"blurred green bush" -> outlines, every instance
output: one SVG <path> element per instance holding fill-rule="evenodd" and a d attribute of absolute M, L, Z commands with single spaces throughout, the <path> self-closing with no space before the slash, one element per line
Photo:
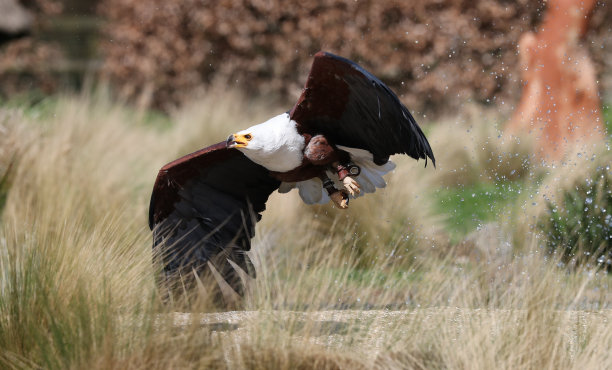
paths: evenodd
<path fill-rule="evenodd" d="M 612 174 L 609 165 L 598 166 L 586 179 L 578 179 L 559 191 L 557 199 L 546 199 L 546 216 L 540 218 L 538 226 L 543 233 L 547 246 L 552 253 L 560 253 L 563 262 L 572 265 L 591 263 L 595 260 L 597 264 L 608 271 L 612 271 Z"/>

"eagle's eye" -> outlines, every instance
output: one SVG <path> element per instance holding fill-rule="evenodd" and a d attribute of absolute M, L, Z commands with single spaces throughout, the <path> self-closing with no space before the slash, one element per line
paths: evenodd
<path fill-rule="evenodd" d="M 253 137 L 249 134 L 245 134 L 247 135 L 244 135 L 244 138 L 247 140 L 251 140 L 252 138 Z"/>

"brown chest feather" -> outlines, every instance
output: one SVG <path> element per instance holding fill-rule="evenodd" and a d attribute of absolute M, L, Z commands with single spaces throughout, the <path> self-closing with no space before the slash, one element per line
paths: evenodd
<path fill-rule="evenodd" d="M 325 166 L 316 166 L 306 162 L 294 169 L 290 171 L 286 172 L 270 172 L 271 176 L 280 181 L 289 183 L 296 182 L 305 181 L 315 177 L 319 177 L 325 173 Z"/>
<path fill-rule="evenodd" d="M 277 179 L 284 182 L 295 182 L 304 181 L 315 177 L 319 177 L 323 176 L 332 163 L 340 161 L 348 161 L 349 157 L 348 153 L 340 150 L 333 145 L 329 143 L 327 139 L 322 135 L 317 135 L 309 139 L 306 135 L 307 144 L 304 150 L 304 158 L 302 163 L 299 167 L 287 172 L 271 172 L 271 175 Z"/>
<path fill-rule="evenodd" d="M 340 151 L 334 146 L 328 142 L 328 140 L 322 135 L 316 135 L 310 139 L 304 150 L 304 156 L 306 160 L 314 165 L 321 166 L 330 164 L 341 159 Z"/>

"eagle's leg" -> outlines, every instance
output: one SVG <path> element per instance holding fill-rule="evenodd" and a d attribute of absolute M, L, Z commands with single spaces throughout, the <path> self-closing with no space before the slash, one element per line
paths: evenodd
<path fill-rule="evenodd" d="M 361 170 L 360 167 L 352 163 L 341 164 L 340 162 L 335 162 L 331 164 L 337 172 L 339 180 L 343 182 L 344 187 L 349 194 L 353 196 L 357 196 L 360 192 L 360 184 L 353 178 L 359 175 Z"/>
<path fill-rule="evenodd" d="M 339 209 L 347 209 L 349 201 L 348 193 L 344 190 L 339 190 L 335 188 L 334 183 L 324 172 L 318 177 L 323 181 L 323 186 L 326 190 L 331 199 L 334 203 Z"/>
<path fill-rule="evenodd" d="M 321 169 L 319 177 L 333 202 L 340 208 L 344 209 L 348 208 L 349 194 L 355 196 L 360 193 L 360 185 L 355 181 L 354 177 L 359 176 L 360 168 L 354 164 L 350 162 L 350 155 L 346 152 L 338 149 L 331 145 L 325 136 L 321 135 L 316 135 L 309 139 L 303 154 L 309 163 Z M 336 189 L 333 182 L 325 173 L 326 170 L 335 171 L 338 175 L 339 180 L 343 182 L 343 190 Z"/>

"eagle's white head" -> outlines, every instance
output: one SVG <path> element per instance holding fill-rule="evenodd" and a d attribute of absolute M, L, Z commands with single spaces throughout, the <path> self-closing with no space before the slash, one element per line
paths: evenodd
<path fill-rule="evenodd" d="M 227 140 L 227 148 L 235 148 L 239 150 L 252 161 L 266 167 L 268 170 L 278 172 L 287 172 L 299 166 L 302 162 L 305 143 L 304 137 L 297 132 L 296 126 L 296 122 L 291 120 L 288 113 L 283 113 L 263 123 L 253 126 L 229 136 Z"/>

